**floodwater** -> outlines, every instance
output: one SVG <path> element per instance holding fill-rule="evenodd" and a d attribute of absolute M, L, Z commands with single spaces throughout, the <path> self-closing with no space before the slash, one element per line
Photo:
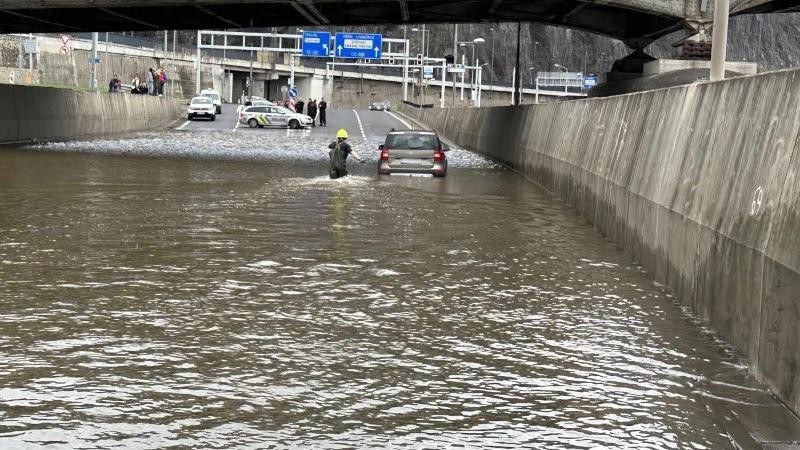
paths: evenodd
<path fill-rule="evenodd" d="M 694 321 L 639 268 L 565 206 L 511 172 L 476 155 L 457 149 L 450 153 L 450 175 L 444 179 L 375 176 L 375 152 L 347 180 L 327 180 L 323 138 L 275 131 L 270 139 L 255 141 L 246 135 L 165 132 L 114 140 L 0 149 L 0 448 L 367 448 L 730 449 L 723 404 L 747 402 L 762 389 L 728 350 Z"/>

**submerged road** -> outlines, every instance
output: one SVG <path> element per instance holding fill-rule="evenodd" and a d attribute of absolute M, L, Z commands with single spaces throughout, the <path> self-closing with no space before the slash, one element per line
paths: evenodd
<path fill-rule="evenodd" d="M 786 427 L 780 407 L 740 361 L 622 253 L 566 207 L 514 173 L 478 155 L 456 148 L 449 153 L 450 173 L 445 179 L 376 176 L 377 147 L 389 129 L 408 126 L 391 114 L 363 111 L 330 111 L 329 127 L 310 130 L 264 130 L 236 127 L 233 106 L 215 121 L 180 124 L 180 130 L 155 131 L 117 139 L 48 144 L 0 150 L 0 448 L 383 448 L 403 445 L 411 448 L 670 449 L 732 449 L 730 437 L 753 414 L 772 417 L 775 427 Z M 349 130 L 355 148 L 370 161 L 353 167 L 353 177 L 328 180 L 326 146 L 341 127 Z"/>

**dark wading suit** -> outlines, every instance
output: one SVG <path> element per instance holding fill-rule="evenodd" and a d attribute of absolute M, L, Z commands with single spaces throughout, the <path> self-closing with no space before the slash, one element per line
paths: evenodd
<path fill-rule="evenodd" d="M 314 101 L 310 101 L 307 107 L 307 115 L 311 117 L 312 119 L 312 126 L 316 126 L 317 105 Z"/>
<path fill-rule="evenodd" d="M 329 144 L 330 153 L 329 151 L 330 161 L 330 178 L 335 179 L 349 175 L 346 168 L 347 157 L 352 153 L 352 149 L 348 143 L 344 140 L 340 139 Z"/>

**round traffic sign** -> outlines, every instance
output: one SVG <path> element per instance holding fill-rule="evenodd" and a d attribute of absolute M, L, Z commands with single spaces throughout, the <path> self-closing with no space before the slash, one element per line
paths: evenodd
<path fill-rule="evenodd" d="M 285 94 L 287 93 L 289 89 L 288 86 L 284 86 L 286 85 L 282 86 L 281 87 L 281 91 L 284 95 Z"/>

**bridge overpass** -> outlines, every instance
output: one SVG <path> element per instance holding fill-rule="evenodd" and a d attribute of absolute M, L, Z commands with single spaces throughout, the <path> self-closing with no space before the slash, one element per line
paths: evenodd
<path fill-rule="evenodd" d="M 120 0 L 97 0 L 90 2 L 74 0 L 53 0 L 45 2 L 33 2 L 26 0 L 6 0 L 0 3 L 0 33 L 155 30 L 173 29 L 236 28 L 298 25 L 303 26 L 365 25 L 415 23 L 506 22 L 529 21 L 581 29 L 620 39 L 631 47 L 640 48 L 664 35 L 681 30 L 691 33 L 699 25 L 713 22 L 714 2 L 710 0 L 550 0 L 544 1 L 512 0 L 368 0 L 360 1 L 332 0 L 139 0 L 132 6 L 131 2 Z M 731 13 L 795 11 L 799 8 L 796 2 L 784 0 L 731 0 Z"/>

